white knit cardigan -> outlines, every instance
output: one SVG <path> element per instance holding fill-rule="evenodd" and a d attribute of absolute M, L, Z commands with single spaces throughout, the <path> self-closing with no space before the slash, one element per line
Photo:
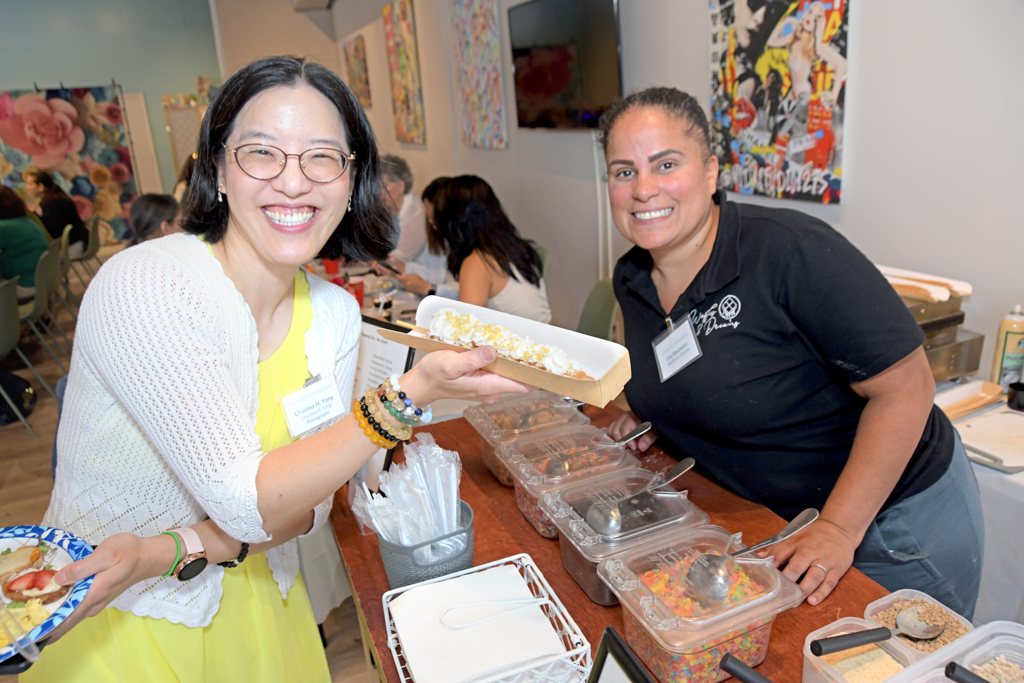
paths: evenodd
<path fill-rule="evenodd" d="M 56 481 L 44 524 L 66 529 L 94 545 L 120 531 L 150 537 L 170 528 L 190 526 L 209 517 L 233 538 L 250 543 L 268 541 L 257 506 L 256 473 L 263 455 L 255 427 L 258 399 L 257 329 L 250 310 L 205 243 L 193 236 L 173 235 L 133 247 L 108 260 L 91 283 L 82 303 L 59 433 Z M 305 339 L 310 375 L 335 376 L 345 407 L 351 402 L 360 328 L 360 313 L 354 298 L 342 289 L 310 275 L 309 282 L 314 318 Z M 111 604 L 119 609 L 192 627 L 209 626 L 222 596 L 223 569 L 213 564 L 188 583 L 162 577 L 135 584 Z M 292 540 L 265 553 L 283 598 L 293 584 L 299 568 L 296 542 Z M 316 507 L 312 533 L 326 522 L 332 502 L 329 498 Z"/>

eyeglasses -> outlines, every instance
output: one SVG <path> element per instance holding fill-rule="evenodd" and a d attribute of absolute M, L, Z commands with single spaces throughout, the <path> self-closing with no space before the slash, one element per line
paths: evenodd
<path fill-rule="evenodd" d="M 317 148 L 307 150 L 300 154 L 288 154 L 274 146 L 253 143 L 233 148 L 228 145 L 222 145 L 233 154 L 240 169 L 249 176 L 258 180 L 271 180 L 283 173 L 288 157 L 297 157 L 303 174 L 311 181 L 318 183 L 329 183 L 341 177 L 347 169 L 350 161 L 355 159 L 355 152 L 346 154 L 340 150 L 329 148 Z"/>

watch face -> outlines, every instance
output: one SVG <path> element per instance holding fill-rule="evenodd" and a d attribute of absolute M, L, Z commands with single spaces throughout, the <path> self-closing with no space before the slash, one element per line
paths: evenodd
<path fill-rule="evenodd" d="M 206 567 L 208 563 L 207 559 L 204 557 L 199 557 L 186 564 L 178 573 L 178 581 L 187 581 L 199 575 Z"/>

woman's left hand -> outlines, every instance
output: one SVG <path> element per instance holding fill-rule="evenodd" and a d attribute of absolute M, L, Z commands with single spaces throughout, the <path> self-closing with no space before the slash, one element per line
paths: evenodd
<path fill-rule="evenodd" d="M 409 292 L 420 295 L 427 295 L 431 285 L 424 279 L 418 275 L 409 273 L 394 276 L 403 288 Z"/>
<path fill-rule="evenodd" d="M 772 553 L 775 567 L 795 583 L 803 576 L 799 584 L 805 598 L 810 605 L 817 605 L 828 596 L 852 565 L 855 550 L 859 544 L 845 530 L 823 518 L 820 518 L 809 526 L 790 538 L 759 554 L 763 557 Z"/>
<path fill-rule="evenodd" d="M 66 566 L 55 575 L 55 581 L 62 585 L 70 585 L 94 575 L 94 580 L 81 604 L 51 633 L 50 642 L 55 642 L 83 619 L 97 615 L 123 592 L 136 583 L 162 574 L 175 558 L 175 544 L 171 538 L 162 536 L 145 538 L 128 533 L 120 533 L 103 540 L 90 556 Z M 156 563 L 160 562 L 167 557 L 163 570 L 154 568 Z"/>

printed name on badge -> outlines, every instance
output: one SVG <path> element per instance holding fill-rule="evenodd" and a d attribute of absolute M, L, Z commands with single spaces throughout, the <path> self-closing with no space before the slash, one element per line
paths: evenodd
<path fill-rule="evenodd" d="M 281 398 L 282 411 L 290 434 L 294 439 L 313 432 L 335 420 L 344 412 L 340 392 L 333 378 L 327 378 L 309 384 L 302 389 Z"/>
<path fill-rule="evenodd" d="M 657 363 L 660 379 L 663 383 L 700 357 L 702 352 L 694 330 L 693 323 L 690 316 L 685 316 L 679 324 L 674 324 L 668 319 L 669 329 L 655 337 L 652 343 Z"/>

